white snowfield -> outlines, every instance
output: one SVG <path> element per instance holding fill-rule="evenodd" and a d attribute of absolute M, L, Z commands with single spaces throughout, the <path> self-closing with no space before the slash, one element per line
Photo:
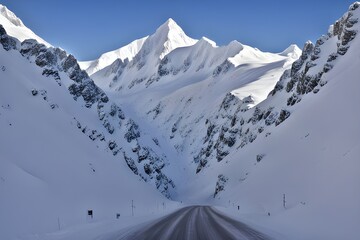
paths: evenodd
<path fill-rule="evenodd" d="M 1 46 L 0 51 L 0 194 L 0 239 L 9 239 L 27 234 L 51 232 L 68 228 L 75 225 L 114 219 L 118 213 L 124 218 L 131 216 L 131 201 L 134 200 L 135 214 L 151 214 L 157 211 L 159 205 L 164 202 L 171 206 L 169 201 L 157 191 L 131 172 L 122 157 L 115 156 L 100 142 L 94 142 L 77 128 L 77 121 L 81 122 L 91 129 L 102 129 L 101 123 L 97 118 L 95 111 L 85 108 L 82 102 L 76 102 L 68 92 L 67 87 L 71 81 L 66 75 L 61 74 L 62 83 L 61 87 L 53 78 L 42 76 L 41 69 L 14 50 L 6 51 Z M 94 220 L 88 219 L 86 212 L 90 209 L 94 211 Z M 31 95 L 34 88 L 40 92 L 35 96 Z"/>
<path fill-rule="evenodd" d="M 11 36 L 15 37 L 21 41 L 25 40 L 26 39 L 35 39 L 39 42 L 44 44 L 49 47 L 52 46 L 40 37 L 36 35 L 33 31 L 26 27 L 21 20 L 14 13 L 10 11 L 7 7 L 0 4 L 0 22 L 7 31 L 7 33 Z"/>
<path fill-rule="evenodd" d="M 133 58 L 139 51 L 142 47 L 147 37 L 143 37 L 145 38 L 138 39 L 119 49 L 102 54 L 99 59 L 93 60 L 94 61 L 79 62 L 79 65 L 85 70 L 86 70 L 89 75 L 91 75 L 96 72 L 99 71 L 113 63 L 115 60 L 119 59 L 124 62 L 127 61 L 131 61 Z"/>
<path fill-rule="evenodd" d="M 125 116 L 136 124 L 129 127 L 133 131 L 139 127 L 139 136 L 133 141 L 127 141 L 123 131 L 129 123 L 118 122 L 107 116 L 115 127 L 112 134 L 100 120 L 104 113 L 95 105 L 87 108 L 82 96 L 75 101 L 68 88 L 74 82 L 66 72 L 59 71 L 60 83 L 50 76 L 44 76 L 43 69 L 16 50 L 7 51 L 0 46 L 0 239 L 49 240 L 143 238 L 152 234 L 157 238 L 167 235 L 180 236 L 178 229 L 183 229 L 188 236 L 225 235 L 231 238 L 240 238 L 238 224 L 208 208 L 189 207 L 162 219 L 153 220 L 184 205 L 212 205 L 248 226 L 245 232 L 252 233 L 259 239 L 309 240 L 322 239 L 358 239 L 358 228 L 360 221 L 360 111 L 356 104 L 360 101 L 359 89 L 360 39 L 357 35 L 360 30 L 360 2 L 355 2 L 340 20 L 330 27 L 328 32 L 314 44 L 307 42 L 302 51 L 294 44 L 280 53 L 267 53 L 234 41 L 225 46 L 217 46 L 215 42 L 204 37 L 199 40 L 191 39 L 171 18 L 158 28 L 153 35 L 137 40 L 124 47 L 102 55 L 99 59 L 79 64 L 91 75 L 95 83 L 104 90 L 111 103 L 121 107 Z M 14 31 L 24 24 L 6 8 L 1 7 L 0 23 L 10 35 L 22 40 L 21 32 L 42 42 L 40 38 L 25 31 Z M 106 139 L 115 139 L 119 145 L 113 150 L 111 143 L 91 139 L 91 129 L 102 133 Z M 199 221 L 193 221 L 201 215 L 209 224 L 217 227 L 204 232 Z M 160 161 L 161 175 L 152 170 Z M 172 198 L 168 201 L 155 187 Z M 94 218 L 87 216 L 88 210 L 94 210 Z M 137 176 L 129 169 L 136 166 Z M 188 230 L 194 223 L 197 231 Z M 148 153 L 157 155 L 149 160 Z M 134 157 L 133 166 L 127 161 Z"/>

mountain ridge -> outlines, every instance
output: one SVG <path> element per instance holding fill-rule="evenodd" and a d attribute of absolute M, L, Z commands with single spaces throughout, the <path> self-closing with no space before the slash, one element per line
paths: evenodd
<path fill-rule="evenodd" d="M 0 20 L 1 24 L 5 27 L 7 31 L 10 35 L 15 37 L 21 41 L 25 40 L 26 39 L 35 39 L 39 42 L 44 44 L 48 47 L 52 46 L 51 45 L 43 39 L 37 35 L 31 30 L 25 26 L 21 20 L 11 11 L 5 6 L 0 4 Z"/>
<path fill-rule="evenodd" d="M 0 14 L 6 18 L 13 24 L 16 26 L 23 27 L 25 26 L 21 20 L 12 12 L 5 6 L 0 4 Z"/>
<path fill-rule="evenodd" d="M 144 71 L 144 69 L 140 70 L 143 66 L 145 62 L 152 63 L 149 69 L 145 69 L 145 76 L 139 78 L 148 78 L 152 75 L 151 69 L 154 68 L 158 61 L 163 59 L 169 53 L 178 48 L 194 46 L 198 41 L 208 43 L 213 47 L 217 47 L 215 42 L 203 36 L 199 41 L 188 37 L 179 25 L 170 17 L 166 22 L 161 25 L 151 36 L 154 40 L 148 39 L 149 35 L 141 48 L 134 58 L 135 58 L 132 64 L 137 66 L 137 71 Z M 124 72 L 113 66 L 119 65 L 118 59 L 110 58 L 114 62 L 108 61 L 106 66 L 104 65 L 96 71 L 92 68 L 88 67 L 89 62 L 80 62 L 80 66 L 89 73 L 90 77 L 92 75 L 96 76 L 95 79 L 97 79 L 100 71 L 109 72 L 107 69 L 111 69 L 111 72 L 118 71 Z M 289 57 L 296 58 L 301 50 L 293 45 L 290 45 L 286 50 L 288 51 Z M 140 60 L 149 54 L 150 50 L 148 49 L 152 49 L 155 58 L 151 59 L 146 59 Z M 237 45 L 244 46 L 236 40 L 234 40 L 227 45 L 237 48 Z M 120 64 L 122 69 L 124 68 L 124 60 L 120 59 L 122 63 Z M 262 53 L 260 50 L 254 49 L 254 53 Z M 101 82 L 97 81 L 98 84 L 104 86 Z M 112 51 L 113 52 L 120 50 L 120 49 Z M 101 56 L 97 61 L 101 60 Z M 138 78 L 136 81 L 141 81 Z M 108 85 L 112 83 L 107 83 Z M 292 54 L 290 50 L 292 50 Z"/>

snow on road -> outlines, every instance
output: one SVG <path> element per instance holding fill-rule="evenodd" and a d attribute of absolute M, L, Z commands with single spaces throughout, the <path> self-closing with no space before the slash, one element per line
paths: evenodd
<path fill-rule="evenodd" d="M 219 212 L 208 206 L 188 206 L 164 217 L 146 224 L 142 224 L 136 227 L 131 228 L 115 235 L 108 235 L 97 239 L 100 240 L 123 240 L 130 239 L 134 240 L 141 239 L 180 239 L 184 240 L 219 239 L 243 239 L 262 240 L 271 239 L 268 236 L 256 230 L 245 224 L 235 220 Z"/>

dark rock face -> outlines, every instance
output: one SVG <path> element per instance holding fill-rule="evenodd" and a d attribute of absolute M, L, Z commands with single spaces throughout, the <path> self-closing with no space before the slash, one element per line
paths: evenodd
<path fill-rule="evenodd" d="M 307 42 L 304 47 L 303 50 L 302 54 L 298 60 L 293 63 L 290 74 L 291 80 L 287 83 L 286 87 L 286 91 L 289 92 L 292 90 L 296 83 L 300 79 L 304 78 L 304 74 L 300 74 L 299 72 L 305 63 L 305 62 L 309 57 L 310 59 L 311 54 L 314 50 L 315 46 L 310 42 Z M 310 67 L 311 66 L 308 66 L 308 70 Z"/>
<path fill-rule="evenodd" d="M 239 103 L 238 102 L 236 98 L 233 94 L 229 93 L 227 93 L 220 106 L 220 109 L 224 109 L 226 111 L 232 106 L 234 106 Z"/>
<path fill-rule="evenodd" d="M 258 154 L 256 157 L 256 161 L 259 163 L 265 156 L 265 154 Z"/>
<path fill-rule="evenodd" d="M 149 175 L 153 172 L 151 166 L 149 164 L 145 164 L 144 167 L 144 169 L 145 173 Z"/>
<path fill-rule="evenodd" d="M 69 71 L 70 68 L 74 68 L 74 70 L 76 70 L 80 69 L 79 65 L 78 65 L 77 61 L 73 55 L 69 55 L 62 64 L 63 69 L 65 72 Z"/>
<path fill-rule="evenodd" d="M 345 29 L 343 35 L 341 44 L 345 46 L 346 45 L 355 38 L 355 37 L 357 33 L 355 30 L 351 30 Z"/>
<path fill-rule="evenodd" d="M 42 75 L 46 76 L 47 77 L 51 76 L 58 84 L 60 86 L 62 86 L 62 84 L 60 76 L 58 71 L 50 69 L 47 69 L 45 68 L 42 73 Z"/>
<path fill-rule="evenodd" d="M 275 126 L 278 126 L 279 125 L 284 121 L 290 116 L 290 112 L 286 110 L 281 110 L 279 117 L 276 121 L 275 124 Z"/>
<path fill-rule="evenodd" d="M 216 185 L 214 195 L 213 197 L 215 198 L 220 192 L 225 190 L 225 187 L 226 183 L 229 179 L 225 176 L 223 174 L 219 174 L 221 175 L 218 175 L 218 179 Z"/>
<path fill-rule="evenodd" d="M 139 127 L 131 118 L 126 125 L 127 125 L 127 131 L 124 136 L 129 143 L 134 140 L 140 137 Z"/>
<path fill-rule="evenodd" d="M 285 71 L 278 82 L 276 84 L 274 88 L 269 94 L 268 96 L 274 96 L 277 92 L 281 91 L 284 87 L 284 80 L 290 77 L 291 71 L 290 69 L 289 69 Z"/>
<path fill-rule="evenodd" d="M 183 65 L 176 68 L 173 66 L 171 66 L 171 62 L 170 60 L 166 55 L 160 62 L 157 73 L 158 76 L 151 79 L 147 82 L 147 86 L 148 86 L 155 81 L 157 81 L 162 77 L 172 74 L 172 75 L 176 75 L 180 72 L 185 72 L 190 68 L 191 64 L 191 59 L 188 58 L 184 60 Z"/>
<path fill-rule="evenodd" d="M 16 49 L 17 42 L 15 38 L 9 37 L 1 37 L 0 39 L 0 43 L 2 44 L 4 49 L 7 50 L 7 51 Z"/>
<path fill-rule="evenodd" d="M 124 153 L 124 158 L 129 168 L 132 170 L 134 174 L 138 175 L 138 169 L 136 165 L 134 160 L 130 157 L 127 156 L 125 152 Z"/>
<path fill-rule="evenodd" d="M 294 94 L 292 95 L 288 98 L 287 103 L 288 106 L 292 106 L 300 101 L 301 99 L 298 95 Z"/>
<path fill-rule="evenodd" d="M 229 70 L 233 65 L 232 63 L 227 60 L 223 62 L 223 63 L 216 67 L 214 71 L 213 72 L 213 77 L 216 77 L 220 75 L 221 74 L 228 72 Z"/>
<path fill-rule="evenodd" d="M 353 3 L 351 6 L 350 4 L 349 11 L 353 11 L 359 8 L 360 4 L 359 2 L 357 2 Z"/>
<path fill-rule="evenodd" d="M 207 160 L 205 159 L 201 159 L 199 162 L 199 164 L 196 170 L 196 173 L 199 173 L 206 165 L 207 164 Z"/>
<path fill-rule="evenodd" d="M 108 99 L 104 92 L 94 84 L 94 83 L 88 76 L 85 71 L 81 70 L 78 64 L 76 59 L 71 55 L 67 56 L 66 52 L 60 49 L 56 48 L 46 48 L 45 44 L 40 44 L 35 40 L 30 39 L 25 41 L 21 43 L 21 48 L 20 53 L 28 58 L 35 58 L 35 62 L 39 67 L 44 68 L 43 75 L 49 76 L 53 76 L 56 80 L 60 80 L 59 73 L 57 72 L 61 71 L 65 72 L 74 83 L 69 86 L 69 91 L 73 96 L 76 101 L 78 97 L 82 96 L 85 102 L 85 106 L 90 108 L 94 103 L 100 101 L 107 102 Z"/>
<path fill-rule="evenodd" d="M 28 57 L 36 55 L 37 56 L 42 54 L 47 51 L 45 50 L 47 49 L 45 45 L 43 44 L 38 43 L 36 40 L 32 39 L 27 39 L 22 42 L 21 45 L 20 53 L 24 56 Z"/>
<path fill-rule="evenodd" d="M 161 77 L 168 75 L 170 72 L 169 68 L 168 70 L 166 66 L 167 65 L 169 61 L 167 57 L 164 57 L 161 61 L 158 68 L 158 75 Z"/>
<path fill-rule="evenodd" d="M 148 158 L 149 156 L 149 150 L 147 148 L 143 147 L 139 152 L 138 157 L 138 161 L 140 162 Z"/>
<path fill-rule="evenodd" d="M 353 29 L 353 26 L 358 23 L 358 19 L 353 17 L 354 16 L 353 11 L 357 9 L 357 3 L 351 5 L 349 12 L 344 15 L 340 20 L 336 21 L 333 26 L 332 31 L 318 39 L 315 45 L 311 43 L 305 44 L 301 57 L 292 66 L 290 76 L 285 72 L 281 80 L 277 83 L 275 89 L 271 92 L 274 93 L 281 90 L 281 85 L 282 87 L 287 80 L 286 91 L 291 92 L 295 87 L 296 91 L 296 95 L 293 95 L 288 101 L 288 105 L 293 105 L 299 101 L 301 95 L 307 94 L 311 92 L 317 93 L 320 89 L 321 85 L 321 81 L 323 74 L 332 70 L 333 66 L 334 65 L 329 63 L 337 60 L 339 56 L 344 56 L 350 47 L 349 43 L 356 37 L 357 31 Z M 310 69 L 318 65 L 314 62 L 320 57 L 321 51 L 321 46 L 332 37 L 338 38 L 336 53 L 330 53 L 327 58 L 327 62 L 322 66 L 320 71 L 310 74 Z"/>
<path fill-rule="evenodd" d="M 8 36 L 6 31 L 0 23 L 0 43 L 6 51 L 13 50 L 15 50 L 17 46 L 18 40 L 15 38 Z"/>
<path fill-rule="evenodd" d="M 2 36 L 7 34 L 7 33 L 3 26 L 0 24 L 0 37 L 2 37 Z"/>
<path fill-rule="evenodd" d="M 153 112 L 153 119 L 155 119 L 162 111 L 163 107 L 161 103 L 159 103 L 155 108 L 148 112 L 146 113 L 148 114 L 152 114 Z"/>
<path fill-rule="evenodd" d="M 33 96 L 37 96 L 38 94 L 38 90 L 34 89 L 32 89 L 31 92 Z"/>
<path fill-rule="evenodd" d="M 54 79 L 59 80 L 60 80 L 60 77 L 58 71 L 57 71 L 50 69 L 44 69 L 42 75 L 44 75 L 48 77 L 49 76 L 55 77 L 54 78 Z"/>
<path fill-rule="evenodd" d="M 57 63 L 57 59 L 56 55 L 52 52 L 48 51 L 46 51 L 40 54 L 39 54 L 35 61 L 36 64 L 40 67 L 44 67 L 48 65 L 50 65 L 51 66 L 56 64 Z"/>

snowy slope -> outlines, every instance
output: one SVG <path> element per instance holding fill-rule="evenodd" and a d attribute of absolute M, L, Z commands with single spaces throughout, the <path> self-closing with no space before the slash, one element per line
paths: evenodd
<path fill-rule="evenodd" d="M 22 21 L 12 12 L 8 9 L 7 8 L 7 7 L 0 4 L 0 24 L 4 26 L 6 29 L 9 35 L 10 35 L 22 41 L 26 39 L 35 39 L 39 42 L 44 44 L 49 47 L 51 45 L 38 36 L 32 31 L 24 25 Z"/>
<path fill-rule="evenodd" d="M 139 122 L 145 122 L 152 127 L 152 132 L 159 132 L 168 139 L 170 146 L 176 150 L 176 159 L 183 159 L 183 163 L 190 171 L 195 172 L 198 164 L 198 155 L 203 146 L 202 137 L 207 130 L 201 123 L 212 117 L 218 115 L 218 110 L 231 91 L 244 104 L 240 107 L 244 111 L 264 100 L 273 88 L 283 72 L 298 58 L 302 51 L 293 45 L 280 54 L 262 52 L 259 50 L 234 41 L 225 46 L 218 46 L 212 41 L 204 37 L 197 41 L 191 40 L 173 20 L 169 20 L 146 40 L 143 47 L 131 62 L 125 63 L 118 60 L 109 66 L 91 75 L 97 85 L 109 93 L 113 101 L 123 104 L 128 109 L 133 109 L 131 116 Z M 169 174 L 178 179 L 181 185 L 181 175 L 178 171 Z M 174 46 L 169 48 L 163 46 Z"/>
<path fill-rule="evenodd" d="M 291 70 L 286 71 L 268 98 L 254 108 L 242 113 L 229 110 L 239 106 L 239 102 L 231 96 L 219 118 L 209 119 L 208 126 L 212 126 L 205 137 L 204 156 L 215 154 L 207 147 L 212 140 L 217 149 L 230 152 L 217 165 L 206 163 L 194 179 L 188 182 L 188 187 L 182 196 L 190 196 L 188 200 L 201 199 L 214 199 L 219 204 L 227 207 L 228 211 L 247 221 L 252 221 L 282 233 L 282 239 L 358 239 L 357 229 L 360 221 L 360 164 L 359 160 L 360 150 L 359 126 L 360 114 L 356 104 L 360 99 L 357 90 L 360 86 L 358 82 L 360 38 L 356 35 L 359 31 L 360 1 L 350 6 L 349 12 L 330 27 L 329 33 L 323 36 L 314 44 L 309 42 L 305 44 L 302 56 L 292 66 Z M 282 203 L 285 193 L 285 209 Z M 234 147 L 228 147 L 229 142 Z M 219 127 L 218 122 L 224 123 Z"/>
<path fill-rule="evenodd" d="M 162 173 L 162 169 L 167 166 L 167 160 L 156 144 L 162 143 L 160 138 L 157 143 L 130 118 L 124 114 L 119 106 L 109 100 L 105 93 L 95 85 L 85 72 L 81 71 L 75 58 L 58 48 L 49 48 L 32 40 L 26 40 L 22 43 L 6 34 L 6 30 L 0 25 L 0 177 L 0 239 L 9 239 L 26 234 L 48 232 L 87 222 L 86 215 L 88 209 L 94 209 L 94 222 L 115 218 L 116 212 L 126 217 L 131 215 L 131 199 L 136 203 L 136 213 L 146 215 L 158 208 L 159 203 L 169 202 L 159 191 L 167 197 L 174 186 L 171 180 Z M 152 183 L 153 187 L 144 181 Z"/>
<path fill-rule="evenodd" d="M 79 62 L 80 67 L 85 70 L 90 75 L 98 71 L 99 71 L 113 63 L 114 61 L 118 59 L 122 61 L 123 62 L 127 61 L 131 61 L 133 58 L 139 51 L 143 45 L 147 37 L 145 37 L 140 39 L 136 40 L 125 46 L 115 50 L 102 54 L 99 59 L 93 60 L 94 61 Z"/>

